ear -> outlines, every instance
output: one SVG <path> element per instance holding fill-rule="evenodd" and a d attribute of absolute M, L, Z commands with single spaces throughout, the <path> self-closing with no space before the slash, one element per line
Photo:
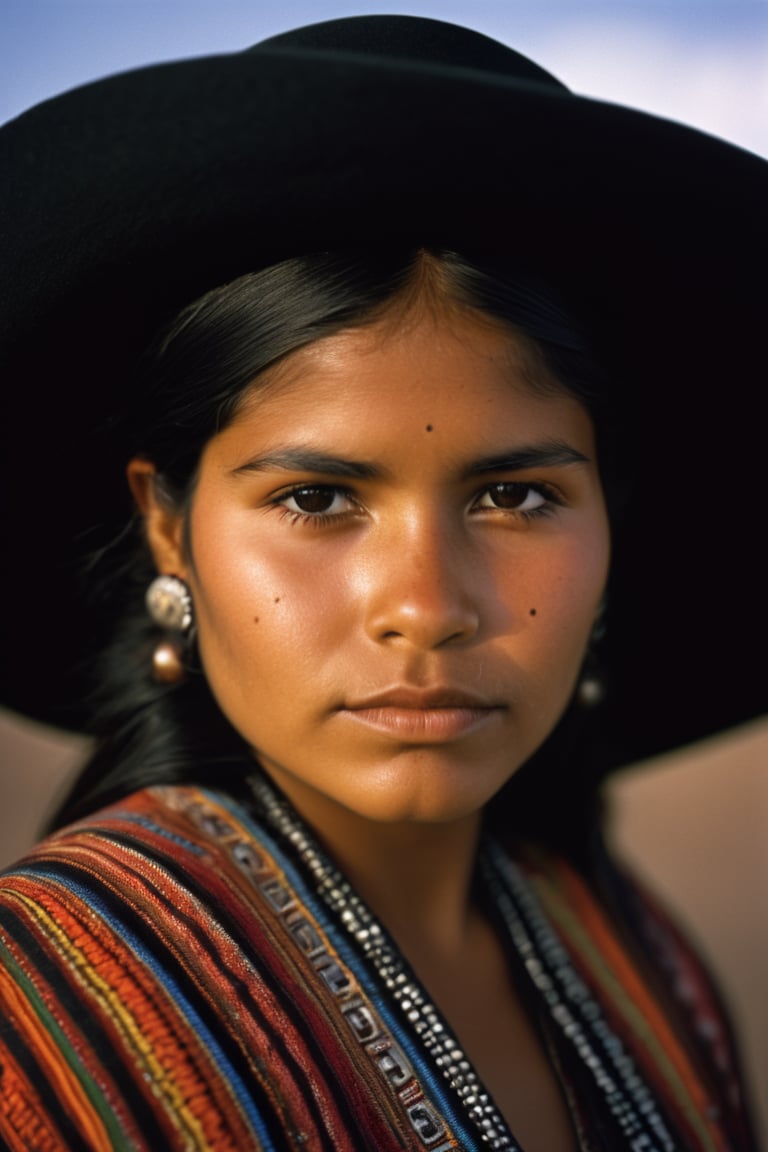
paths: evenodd
<path fill-rule="evenodd" d="M 182 515 L 171 508 L 159 489 L 156 470 L 153 462 L 136 457 L 129 462 L 126 474 L 136 504 L 144 520 L 146 536 L 159 573 L 177 575 L 183 579 L 187 579 L 188 565 L 184 545 L 184 520 Z"/>

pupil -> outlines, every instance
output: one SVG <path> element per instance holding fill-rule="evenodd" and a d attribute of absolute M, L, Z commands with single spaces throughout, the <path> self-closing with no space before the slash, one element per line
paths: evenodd
<path fill-rule="evenodd" d="M 501 483 L 494 486 L 492 490 L 492 496 L 494 501 L 499 507 L 508 508 L 516 508 L 525 502 L 527 495 L 527 487 L 523 484 Z"/>
<path fill-rule="evenodd" d="M 294 493 L 295 504 L 304 512 L 315 513 L 326 512 L 333 502 L 333 493 L 323 488 L 306 488 Z"/>

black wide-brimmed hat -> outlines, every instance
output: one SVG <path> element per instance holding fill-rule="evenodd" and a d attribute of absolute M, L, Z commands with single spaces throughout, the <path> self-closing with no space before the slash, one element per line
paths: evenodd
<path fill-rule="evenodd" d="M 124 481 L 125 447 L 103 431 L 130 394 L 136 358 L 161 323 L 205 290 L 244 273 L 307 251 L 413 244 L 454 248 L 555 283 L 588 329 L 632 436 L 634 488 L 616 526 L 605 652 L 609 692 L 604 709 L 603 768 L 613 767 L 737 725 L 766 711 L 765 494 L 768 460 L 762 427 L 768 355 L 768 162 L 722 141 L 646 114 L 574 95 L 540 67 L 493 40 L 454 25 L 413 17 L 379 16 L 337 20 L 290 32 L 237 54 L 171 62 L 100 80 L 40 105 L 0 130 L 0 345 L 3 407 L 0 695 L 8 706 L 64 728 L 84 726 L 88 680 L 80 662 L 102 644 L 107 623 L 82 595 L 81 560 L 113 541 L 132 514 Z"/>

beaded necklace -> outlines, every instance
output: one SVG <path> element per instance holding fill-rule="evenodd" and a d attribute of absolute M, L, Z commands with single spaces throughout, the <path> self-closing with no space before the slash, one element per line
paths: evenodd
<path fill-rule="evenodd" d="M 556 1033 L 586 1069 L 606 1109 L 622 1133 L 624 1147 L 635 1152 L 675 1152 L 678 1146 L 631 1056 L 577 971 L 549 922 L 525 874 L 494 840 L 483 845 L 480 862 L 481 879 L 502 920 L 504 931 Z M 494 1152 L 523 1152 L 462 1049 L 387 934 L 342 874 L 335 868 L 291 806 L 263 776 L 254 774 L 248 779 L 259 818 L 288 843 L 321 901 L 375 972 L 438 1076 L 442 1077 L 477 1130 L 480 1145 Z"/>

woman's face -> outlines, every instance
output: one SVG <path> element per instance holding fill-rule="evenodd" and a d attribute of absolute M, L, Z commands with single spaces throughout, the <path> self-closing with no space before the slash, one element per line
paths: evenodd
<path fill-rule="evenodd" d="M 189 516 L 190 555 L 180 555 L 180 525 L 149 530 L 159 568 L 185 576 L 192 590 L 203 668 L 220 706 L 268 772 L 309 819 L 330 805 L 378 821 L 450 821 L 478 811 L 547 737 L 572 694 L 605 585 L 609 558 L 609 535 L 590 418 L 579 402 L 560 392 L 532 388 L 524 374 L 523 353 L 510 333 L 468 314 L 437 314 L 425 313 L 332 336 L 290 356 L 205 449 Z"/>

